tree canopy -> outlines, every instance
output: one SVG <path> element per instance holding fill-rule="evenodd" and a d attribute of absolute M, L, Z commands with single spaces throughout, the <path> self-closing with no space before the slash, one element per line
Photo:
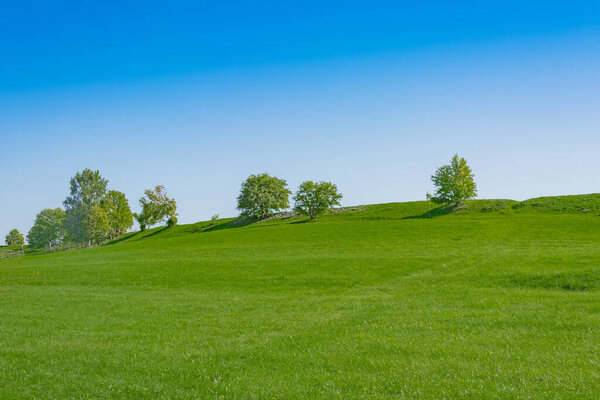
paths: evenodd
<path fill-rule="evenodd" d="M 337 186 L 330 182 L 321 182 L 305 181 L 300 186 L 294 197 L 295 205 L 294 210 L 313 219 L 324 212 L 331 207 L 335 205 L 340 205 L 340 201 L 342 196 L 338 191 Z"/>
<path fill-rule="evenodd" d="M 77 173 L 70 181 L 70 193 L 64 202 L 66 215 L 65 226 L 69 239 L 75 242 L 86 242 L 92 239 L 88 234 L 91 230 L 86 227 L 87 222 L 91 221 L 88 216 L 94 206 L 99 206 L 106 194 L 108 181 L 101 176 L 98 170 L 94 171 L 86 169 Z"/>
<path fill-rule="evenodd" d="M 24 244 L 24 236 L 15 228 L 10 231 L 5 237 L 5 241 L 7 245 L 12 246 L 19 246 Z"/>
<path fill-rule="evenodd" d="M 459 205 L 461 201 L 475 197 L 477 193 L 476 184 L 474 181 L 474 175 L 471 169 L 468 165 L 465 159 L 455 154 L 452 159 L 449 165 L 445 165 L 438 168 L 436 172 L 431 178 L 436 188 L 434 195 L 427 194 L 427 197 L 434 202 L 442 204 L 452 203 L 455 205 Z"/>
<path fill-rule="evenodd" d="M 102 207 L 94 204 L 86 215 L 86 219 L 84 221 L 85 234 L 87 239 L 92 243 L 99 244 L 108 239 L 109 239 L 109 231 L 110 227 L 109 220 L 106 210 Z"/>
<path fill-rule="evenodd" d="M 165 221 L 169 227 L 177 224 L 177 208 L 176 201 L 168 196 L 164 186 L 163 185 L 159 185 L 152 189 L 145 190 L 145 196 L 139 199 L 139 203 L 142 208 L 141 212 L 134 215 L 139 224 L 142 231 L 149 227 Z"/>
<path fill-rule="evenodd" d="M 287 186 L 287 181 L 263 173 L 256 175 L 250 175 L 242 185 L 239 195 L 237 200 L 238 204 L 237 208 L 241 211 L 242 216 L 261 219 L 267 217 L 280 210 L 289 208 L 289 197 L 291 193 Z"/>
<path fill-rule="evenodd" d="M 44 209 L 37 215 L 33 226 L 27 235 L 28 243 L 35 247 L 42 247 L 47 244 L 51 245 L 56 242 L 62 241 L 65 235 L 64 227 L 65 217 L 65 211 L 59 208 L 54 209 Z"/>
<path fill-rule="evenodd" d="M 107 234 L 109 239 L 122 235 L 133 225 L 133 216 L 128 202 L 124 193 L 111 189 L 101 201 L 101 206 L 106 213 L 108 224 Z"/>

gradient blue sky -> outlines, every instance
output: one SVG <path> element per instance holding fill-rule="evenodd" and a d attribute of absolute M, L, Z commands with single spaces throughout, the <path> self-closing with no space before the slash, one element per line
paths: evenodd
<path fill-rule="evenodd" d="M 475 171 L 480 197 L 524 199 L 536 196 L 600 192 L 600 1 L 470 1 L 388 2 L 372 1 L 133 2 L 81 1 L 1 3 L 0 12 L 0 168 L 3 177 L 0 195 L 0 238 L 14 226 L 26 233 L 40 209 L 62 206 L 72 174 L 87 167 L 100 170 L 114 189 L 125 191 L 134 209 L 144 189 L 162 183 L 178 202 L 182 224 L 209 218 L 213 214 L 236 216 L 235 201 L 240 185 L 247 175 L 264 171 L 286 179 L 294 190 L 302 180 L 333 180 L 344 194 L 343 205 L 424 199 L 425 193 L 432 190 L 429 176 L 456 151 L 467 158 Z"/>

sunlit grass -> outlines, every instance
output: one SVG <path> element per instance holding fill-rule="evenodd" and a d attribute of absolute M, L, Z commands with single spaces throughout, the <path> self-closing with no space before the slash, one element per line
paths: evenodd
<path fill-rule="evenodd" d="M 207 222 L 133 234 L 105 247 L 0 261 L 0 398 L 294 399 L 501 398 L 594 398 L 600 397 L 600 221 L 597 194 L 590 199 L 564 199 L 562 208 L 553 200 L 530 208 L 511 201 L 471 201 L 452 214 L 424 202 L 385 204 L 323 217 L 315 222 L 294 218 L 247 224 L 222 219 L 216 227 Z"/>

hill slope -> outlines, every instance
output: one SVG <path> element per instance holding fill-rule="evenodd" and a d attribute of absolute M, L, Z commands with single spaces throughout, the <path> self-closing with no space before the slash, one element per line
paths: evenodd
<path fill-rule="evenodd" d="M 597 398 L 600 394 L 600 238 L 599 195 L 514 201 L 506 200 L 474 200 L 452 214 L 425 201 L 359 207 L 309 222 L 302 218 L 277 219 L 246 225 L 231 219 L 210 227 L 208 222 L 132 234 L 104 247 L 2 261 L 0 265 L 0 369 L 3 375 L 0 398 L 107 398 L 310 399 L 485 398 Z"/>

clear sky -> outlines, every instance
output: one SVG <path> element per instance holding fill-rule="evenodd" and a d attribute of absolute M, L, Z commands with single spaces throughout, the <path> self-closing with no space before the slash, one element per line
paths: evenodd
<path fill-rule="evenodd" d="M 125 192 L 135 210 L 143 190 L 162 183 L 178 203 L 181 223 L 191 223 L 214 215 L 233 216 L 240 183 L 251 173 L 267 172 L 287 180 L 294 190 L 302 180 L 330 180 L 338 184 L 347 205 L 424 199 L 431 186 L 430 175 L 456 152 L 466 157 L 474 170 L 481 198 L 525 199 L 535 196 L 600 192 L 600 1 L 292 1 L 81 1 L 39 2 L 23 0 L 0 4 L 0 240 L 14 226 L 26 234 L 40 209 L 60 206 L 67 194 L 69 178 L 83 168 L 99 169 L 111 188 Z"/>

